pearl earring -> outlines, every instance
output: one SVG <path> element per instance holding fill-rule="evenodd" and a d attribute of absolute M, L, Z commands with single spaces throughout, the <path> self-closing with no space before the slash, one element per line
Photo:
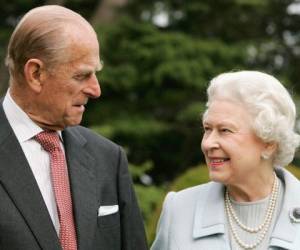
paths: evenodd
<path fill-rule="evenodd" d="M 261 158 L 264 160 L 268 160 L 270 157 L 270 155 L 266 153 L 261 153 Z"/>

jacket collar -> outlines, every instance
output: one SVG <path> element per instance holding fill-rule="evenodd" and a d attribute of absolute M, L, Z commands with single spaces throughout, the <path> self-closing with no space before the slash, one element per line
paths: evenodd
<path fill-rule="evenodd" d="M 74 214 L 76 222 L 78 241 L 78 245 L 79 249 L 91 249 L 92 247 L 91 235 L 94 235 L 97 225 L 97 220 L 98 202 L 96 174 L 95 171 L 96 160 L 87 148 L 87 139 L 80 133 L 80 129 L 76 127 L 65 129 L 62 134 L 64 142 L 66 157 L 68 165 L 72 197 L 73 198 Z"/>
<path fill-rule="evenodd" d="M 217 234 L 225 234 L 225 224 L 226 218 L 225 218 L 224 195 L 224 186 L 219 183 L 211 182 L 206 185 L 207 191 L 206 190 L 207 197 L 199 197 L 195 210 L 193 232 L 193 238 L 195 239 L 209 236 Z M 296 208 L 300 208 L 300 196 L 295 196 L 294 194 L 300 194 L 300 182 L 291 174 L 286 169 L 281 168 L 276 170 L 276 174 L 284 182 L 285 189 L 282 207 L 274 229 L 271 236 L 270 246 L 279 247 L 286 249 L 292 249 L 294 243 L 298 232 L 299 233 L 299 227 L 295 227 L 295 223 L 292 222 L 290 216 L 291 211 Z"/>
<path fill-rule="evenodd" d="M 194 223 L 193 234 L 194 239 L 211 235 L 216 234 L 225 234 L 225 224 L 224 201 L 224 186 L 219 183 L 211 182 L 206 185 L 207 191 L 207 195 L 204 199 L 200 196 L 196 206 Z"/>

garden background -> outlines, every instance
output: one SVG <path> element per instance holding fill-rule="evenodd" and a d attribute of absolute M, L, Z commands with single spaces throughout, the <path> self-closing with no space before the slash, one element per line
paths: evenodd
<path fill-rule="evenodd" d="M 207 173 L 200 147 L 202 131 L 201 124 L 201 114 L 205 107 L 207 85 L 212 78 L 222 72 L 247 69 L 265 71 L 280 79 L 290 92 L 300 111 L 300 1 L 290 0 L 163 0 L 159 1 L 137 0 L 12 0 L 1 0 L 0 37 L 0 94 L 4 95 L 8 85 L 8 74 L 4 62 L 8 39 L 15 25 L 25 12 L 34 7 L 47 4 L 59 4 L 79 12 L 92 23 L 98 34 L 100 45 L 100 55 L 105 67 L 98 75 L 103 95 L 97 100 L 90 101 L 82 124 L 123 146 L 127 153 L 132 174 L 146 226 L 149 243 L 153 240 L 157 220 L 164 196 L 170 190 L 176 190 L 208 181 Z M 293 172 L 300 178 L 300 168 L 290 167 Z M 298 152 L 293 165 L 300 166 L 300 156 Z M 297 123 L 297 130 L 300 131 L 300 123 Z"/>

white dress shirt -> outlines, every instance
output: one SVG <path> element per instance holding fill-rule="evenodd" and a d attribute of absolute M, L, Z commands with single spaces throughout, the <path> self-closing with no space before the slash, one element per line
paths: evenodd
<path fill-rule="evenodd" d="M 28 116 L 14 101 L 8 91 L 4 99 L 3 104 L 4 111 L 9 122 L 20 144 L 29 164 L 37 183 L 55 228 L 59 235 L 59 221 L 55 197 L 53 189 L 51 180 L 50 167 L 50 156 L 35 139 L 32 138 L 44 130 L 33 122 Z M 61 138 L 61 132 L 60 135 Z"/>

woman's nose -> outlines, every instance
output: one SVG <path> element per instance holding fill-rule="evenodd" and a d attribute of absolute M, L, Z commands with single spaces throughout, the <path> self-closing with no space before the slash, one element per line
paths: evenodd
<path fill-rule="evenodd" d="M 208 151 L 214 149 L 219 148 L 219 143 L 218 134 L 217 136 L 216 132 L 213 131 L 209 133 L 210 134 L 204 133 L 202 140 L 201 147 L 203 152 L 206 151 Z"/>

